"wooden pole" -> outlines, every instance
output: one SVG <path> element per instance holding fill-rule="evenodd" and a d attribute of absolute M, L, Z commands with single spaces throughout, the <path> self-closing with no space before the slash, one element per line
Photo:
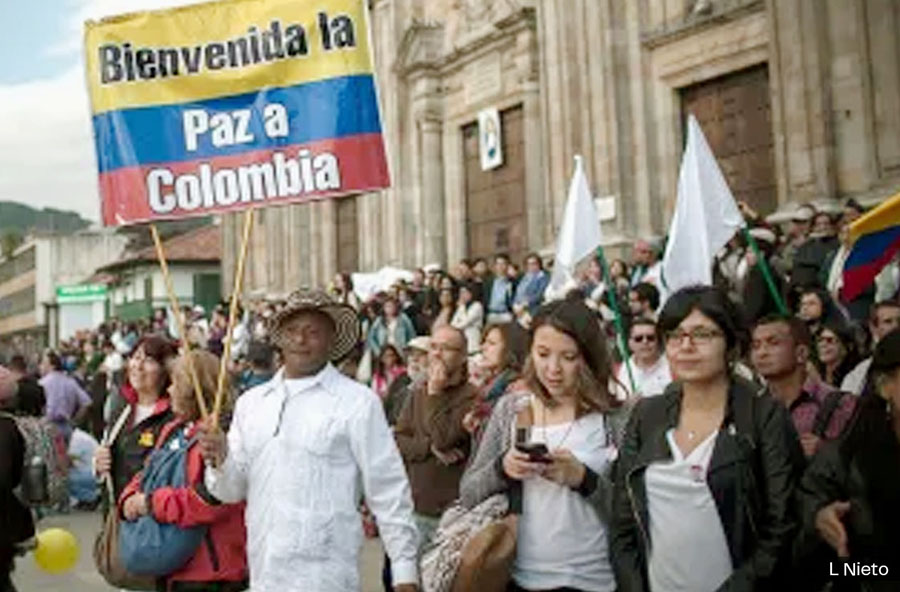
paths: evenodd
<path fill-rule="evenodd" d="M 189 371 L 201 417 L 205 420 L 208 416 L 208 412 L 199 381 L 193 362 L 193 358 L 189 353 L 189 346 L 183 318 L 171 280 L 163 247 L 156 225 L 151 223 L 150 230 L 153 239 L 167 292 L 182 344 L 182 349 L 186 358 Z"/>
<path fill-rule="evenodd" d="M 242 291 L 245 264 L 250 234 L 252 229 L 254 214 L 254 209 L 250 208 L 245 211 L 244 225 L 237 266 L 231 296 L 229 316 L 224 345 L 224 351 L 221 359 L 212 418 L 213 426 L 218 427 L 221 407 L 224 394 L 225 379 L 228 369 L 228 363 L 230 359 L 233 339 L 233 329 L 235 325 L 239 299 Z"/>

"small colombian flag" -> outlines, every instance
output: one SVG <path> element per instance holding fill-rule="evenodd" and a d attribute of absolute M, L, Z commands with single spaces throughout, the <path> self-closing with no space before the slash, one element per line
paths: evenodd
<path fill-rule="evenodd" d="M 844 284 L 842 296 L 845 301 L 852 301 L 870 285 L 878 274 L 893 258 L 900 249 L 900 192 L 854 222 L 850 228 L 850 239 L 853 246 L 844 266 L 843 274 Z"/>

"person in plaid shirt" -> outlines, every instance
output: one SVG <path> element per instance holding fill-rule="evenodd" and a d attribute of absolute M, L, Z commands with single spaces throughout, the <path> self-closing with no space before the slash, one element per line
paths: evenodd
<path fill-rule="evenodd" d="M 836 439 L 844 432 L 855 410 L 856 398 L 848 393 L 841 392 L 809 374 L 807 370 L 812 344 L 810 333 L 805 323 L 799 319 L 773 315 L 762 318 L 754 327 L 752 338 L 751 360 L 757 373 L 766 380 L 770 393 L 788 408 L 806 457 L 811 457 L 818 451 L 824 441 Z"/>

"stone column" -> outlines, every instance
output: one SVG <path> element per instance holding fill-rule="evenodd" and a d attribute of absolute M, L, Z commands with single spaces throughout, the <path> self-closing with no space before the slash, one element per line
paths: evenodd
<path fill-rule="evenodd" d="M 337 205 L 334 199 L 329 199 L 318 204 L 321 212 L 322 226 L 321 240 L 317 246 L 319 253 L 319 259 L 322 265 L 322 272 L 325 282 L 330 281 L 338 271 L 337 250 L 338 235 L 337 234 Z"/>
<path fill-rule="evenodd" d="M 418 120 L 418 129 L 421 139 L 421 203 L 425 225 L 423 229 L 425 234 L 424 255 L 426 263 L 436 262 L 440 264 L 446 264 L 446 235 L 445 220 L 448 214 L 445 210 L 442 143 L 442 122 L 438 118 L 425 115 Z"/>
<path fill-rule="evenodd" d="M 463 124 L 463 120 L 456 118 L 447 122 L 443 127 L 443 152 L 448 156 L 444 161 L 444 191 L 445 207 L 448 213 L 445 222 L 445 226 L 447 233 L 446 243 L 448 261 L 457 261 L 465 257 L 467 253 L 466 212 L 466 203 L 463 152 L 463 140 L 461 128 Z"/>
<path fill-rule="evenodd" d="M 544 190 L 544 178 L 545 172 L 544 163 L 545 153 L 542 130 L 540 90 L 536 83 L 528 83 L 524 89 L 523 114 L 524 153 L 525 165 L 525 194 L 528 249 L 536 251 L 546 247 L 553 239 L 555 231 L 551 222 L 553 216 L 547 215 L 553 206 L 554 193 L 546 194 Z"/>
<path fill-rule="evenodd" d="M 835 172 L 833 148 L 833 136 L 825 70 L 830 59 L 830 49 L 827 42 L 824 8 L 828 3 L 820 3 L 815 0 L 767 0 L 767 9 L 771 25 L 770 82 L 772 90 L 776 168 L 778 179 L 779 202 L 804 201 L 835 196 Z"/>

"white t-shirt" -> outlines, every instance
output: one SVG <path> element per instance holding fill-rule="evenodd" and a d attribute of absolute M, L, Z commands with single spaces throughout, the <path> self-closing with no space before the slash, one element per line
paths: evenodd
<path fill-rule="evenodd" d="M 718 432 L 714 432 L 685 458 L 674 439 L 674 430 L 670 429 L 666 435 L 673 457 L 672 461 L 653 463 L 647 468 L 645 478 L 648 506 L 650 538 L 652 543 L 648 571 L 651 592 L 713 592 L 734 572 L 727 542 L 715 502 L 705 480 Z"/>
<path fill-rule="evenodd" d="M 643 369 L 629 359 L 628 363 L 631 369 L 631 376 L 634 380 L 634 385 L 639 396 L 644 397 L 660 395 L 672 381 L 672 377 L 669 364 L 665 355 L 661 355 L 658 361 L 651 368 Z M 621 364 L 616 377 L 618 381 L 614 392 L 619 400 L 624 400 L 633 392 L 628 370 L 625 364 Z"/>
<path fill-rule="evenodd" d="M 152 416 L 156 405 L 155 404 L 145 405 L 136 404 L 135 407 L 134 416 L 132 425 L 137 425 L 146 419 Z"/>
<path fill-rule="evenodd" d="M 856 395 L 861 395 L 866 383 L 866 379 L 873 359 L 870 357 L 861 362 L 851 371 L 846 375 L 840 386 L 841 391 L 852 393 Z"/>
<path fill-rule="evenodd" d="M 547 589 L 570 587 L 591 592 L 604 592 L 616 590 L 616 584 L 609 558 L 606 528 L 589 502 L 578 492 L 538 476 L 523 483 L 523 511 L 518 524 L 517 552 L 512 575 L 517 584 L 528 589 Z M 609 444 L 602 415 L 596 413 L 581 417 L 575 422 L 531 429 L 531 442 L 544 442 L 551 451 L 562 448 L 570 450 L 580 461 L 599 474 L 603 474 L 614 457 L 614 447 Z"/>

